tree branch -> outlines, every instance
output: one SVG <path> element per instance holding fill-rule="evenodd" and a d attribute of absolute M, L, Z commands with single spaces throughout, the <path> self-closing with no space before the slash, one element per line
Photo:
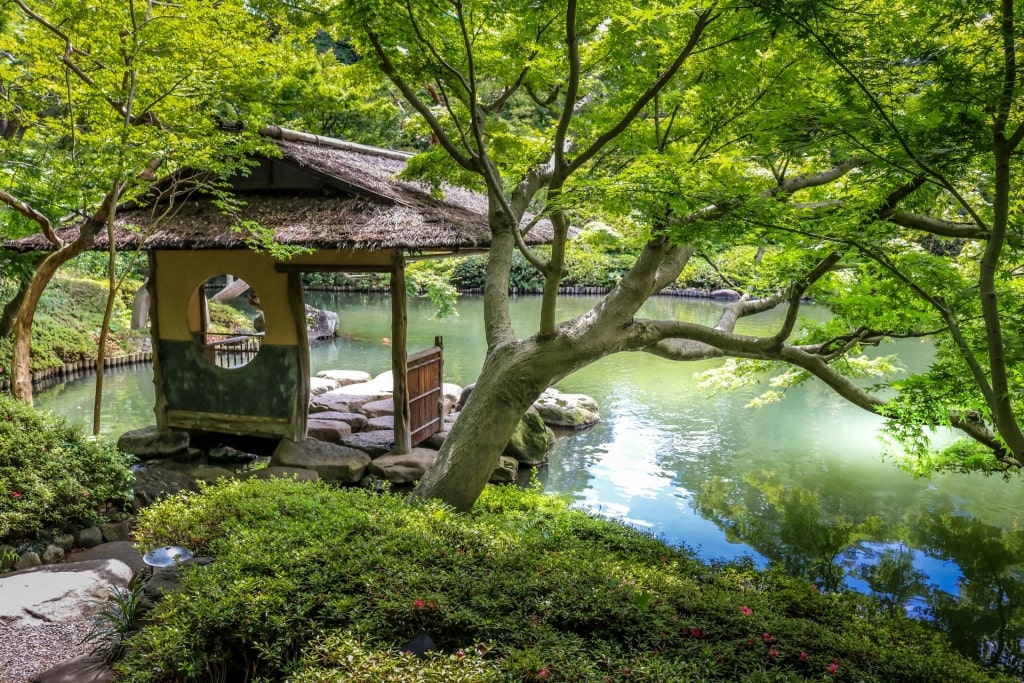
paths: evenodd
<path fill-rule="evenodd" d="M 5 191 L 0 190 L 0 202 L 6 204 L 19 213 L 39 225 L 41 230 L 48 241 L 59 249 L 65 244 L 56 234 L 54 230 L 50 219 L 26 203 L 11 195 Z"/>

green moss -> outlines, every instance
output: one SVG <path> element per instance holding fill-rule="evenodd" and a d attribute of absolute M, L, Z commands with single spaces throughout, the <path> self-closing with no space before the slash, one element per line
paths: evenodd
<path fill-rule="evenodd" d="M 210 671 L 305 683 L 333 681 L 790 681 L 813 680 L 909 682 L 993 680 L 985 671 L 953 654 L 941 635 L 903 617 L 887 614 L 865 596 L 822 594 L 807 583 L 745 564 L 709 565 L 630 528 L 571 509 L 565 500 L 510 488 L 488 489 L 470 516 L 458 514 L 434 502 L 409 505 L 401 497 L 281 480 L 220 483 L 197 494 L 182 494 L 143 511 L 136 530 L 141 545 L 181 544 L 217 560 L 185 571 L 182 591 L 167 596 L 152 623 L 130 641 L 128 657 L 118 666 L 124 681 L 186 681 Z M 429 633 L 437 648 L 431 657 L 421 661 L 400 653 L 402 645 L 421 630 Z"/>

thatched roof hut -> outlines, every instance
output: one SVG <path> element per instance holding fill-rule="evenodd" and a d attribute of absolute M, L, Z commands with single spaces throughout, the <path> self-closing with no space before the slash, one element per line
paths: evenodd
<path fill-rule="evenodd" d="M 246 221 L 272 230 L 278 243 L 320 250 L 358 251 L 404 249 L 408 252 L 469 252 L 486 250 L 490 242 L 486 196 L 460 188 L 445 185 L 442 196 L 435 196 L 424 183 L 398 179 L 410 155 L 268 126 L 263 133 L 274 140 L 281 157 L 262 157 L 249 175 L 232 178 L 230 184 L 243 205 L 236 212 L 226 213 L 209 198 L 179 191 L 172 208 L 166 200 L 152 207 L 127 206 L 118 211 L 115 234 L 116 246 L 122 250 L 174 250 L 243 249 L 247 247 Z M 54 248 L 40 233 L 21 240 L 5 242 L 3 247 L 16 251 L 46 251 Z M 551 225 L 543 220 L 527 236 L 527 244 L 547 244 L 552 238 Z M 94 249 L 107 250 L 107 235 L 102 231 L 96 238 Z M 78 227 L 69 227 L 57 232 L 66 241 L 73 239 Z"/>
<path fill-rule="evenodd" d="M 395 452 L 405 453 L 417 439 L 427 438 L 441 426 L 441 349 L 428 379 L 408 374 L 404 272 L 407 259 L 485 252 L 490 242 L 486 197 L 450 186 L 438 197 L 426 185 L 397 178 L 410 155 L 271 127 L 262 132 L 273 140 L 281 156 L 262 156 L 250 173 L 229 179 L 241 206 L 229 214 L 195 189 L 182 191 L 180 182 L 155 188 L 152 206 L 124 206 L 117 211 L 114 236 L 119 250 L 146 250 L 149 260 L 148 294 L 154 357 L 157 427 L 304 439 L 310 387 L 306 314 L 300 274 L 306 271 L 373 271 L 390 273 L 393 304 L 392 337 L 395 419 Z M 219 274 L 234 275 L 252 288 L 264 313 L 265 330 L 218 336 L 209 326 L 206 282 Z M 307 248 L 311 251 L 285 260 L 249 249 L 249 234 L 242 226 L 255 224 L 272 231 L 277 243 Z M 15 251 L 48 251 L 54 248 L 41 234 L 2 245 Z M 525 238 L 529 245 L 551 241 L 551 224 L 541 220 Z M 107 250 L 107 236 L 103 230 L 96 237 L 93 249 Z M 58 232 L 67 243 L 78 234 L 74 226 Z M 221 360 L 245 356 L 244 362 Z"/>

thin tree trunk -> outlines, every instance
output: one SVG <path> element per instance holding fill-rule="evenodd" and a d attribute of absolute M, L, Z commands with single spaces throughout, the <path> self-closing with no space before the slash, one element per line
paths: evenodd
<path fill-rule="evenodd" d="M 90 247 L 97 233 L 105 224 L 108 216 L 112 214 L 119 197 L 118 185 L 108 193 L 96 214 L 84 222 L 76 239 L 53 252 L 44 259 L 33 277 L 17 315 L 13 326 L 14 338 L 12 353 L 13 396 L 32 405 L 33 399 L 30 366 L 32 324 L 41 296 L 61 265 Z"/>
<path fill-rule="evenodd" d="M 116 276 L 116 245 L 113 230 L 113 213 L 107 219 L 108 251 L 108 294 L 103 317 L 97 351 L 96 364 L 96 381 L 94 399 L 93 422 L 93 435 L 98 435 L 100 431 L 102 406 L 102 395 L 104 380 L 104 364 L 106 352 L 106 344 L 109 337 L 110 325 L 116 295 L 118 290 Z"/>

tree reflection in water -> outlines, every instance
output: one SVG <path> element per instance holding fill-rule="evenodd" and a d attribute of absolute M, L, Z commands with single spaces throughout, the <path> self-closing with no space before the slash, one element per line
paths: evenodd
<path fill-rule="evenodd" d="M 710 477 L 694 498 L 699 515 L 714 521 L 733 542 L 742 542 L 792 574 L 816 583 L 822 590 L 858 589 L 878 596 L 884 609 L 901 610 L 926 619 L 948 634 L 956 649 L 987 664 L 1024 673 L 1024 529 L 1002 529 L 982 522 L 947 503 L 937 509 L 901 517 L 891 509 L 868 515 L 839 489 L 827 490 L 783 480 L 775 471 L 762 471 L 737 478 Z M 937 580 L 922 568 L 929 560 L 956 565 L 958 580 Z M 898 525 L 881 521 L 903 519 Z"/>

